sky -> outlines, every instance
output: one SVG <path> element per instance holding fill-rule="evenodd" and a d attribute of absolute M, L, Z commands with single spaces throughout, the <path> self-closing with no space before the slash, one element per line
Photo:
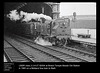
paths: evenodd
<path fill-rule="evenodd" d="M 74 3 L 70 2 L 61 2 L 60 5 L 60 17 L 64 16 L 68 16 L 73 14 L 73 12 L 76 12 L 76 15 L 96 15 L 96 3 L 94 2 L 72 2 Z"/>

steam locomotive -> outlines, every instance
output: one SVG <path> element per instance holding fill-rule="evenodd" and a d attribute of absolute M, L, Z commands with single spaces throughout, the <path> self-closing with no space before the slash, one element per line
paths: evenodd
<path fill-rule="evenodd" d="M 70 42 L 71 36 L 70 20 L 69 18 L 63 18 L 65 19 L 59 18 L 58 19 L 52 20 L 48 20 L 48 21 L 44 19 L 40 19 L 43 20 L 41 22 L 33 21 L 26 23 L 18 23 L 20 22 L 13 23 L 9 25 L 10 27 L 8 28 L 11 28 L 11 32 L 15 32 L 13 33 L 20 35 L 28 36 L 34 39 L 34 41 L 37 37 L 41 37 L 46 40 L 50 42 L 54 45 L 60 45 L 61 46 L 66 44 Z"/>

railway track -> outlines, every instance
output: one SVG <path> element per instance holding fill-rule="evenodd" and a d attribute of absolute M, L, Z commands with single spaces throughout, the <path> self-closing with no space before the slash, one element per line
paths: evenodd
<path fill-rule="evenodd" d="M 57 57 L 64 60 L 64 61 L 69 62 L 88 62 L 88 61 L 74 56 L 67 53 L 62 52 L 54 49 L 55 48 L 50 48 L 46 47 L 36 44 L 33 45 L 33 42 L 28 40 L 27 41 L 25 37 L 25 39 L 21 37 L 19 39 L 17 36 L 16 40 L 17 40 L 32 47 L 38 47 L 38 49 L 45 52 Z"/>
<path fill-rule="evenodd" d="M 74 44 L 72 41 L 72 44 L 67 45 L 67 47 L 71 47 L 77 49 L 77 50 L 81 50 L 92 54 L 96 55 L 96 44 L 90 44 L 83 42 L 85 43 L 74 41 Z M 77 43 L 78 43 L 78 44 L 77 45 Z"/>
<path fill-rule="evenodd" d="M 92 53 L 89 53 L 90 52 L 82 51 L 82 50 L 78 50 L 79 49 L 71 48 L 71 47 L 53 47 L 53 46 L 50 46 L 48 47 L 46 46 L 46 48 L 48 48 L 54 51 L 59 51 L 59 52 L 62 52 L 63 54 L 68 54 L 78 58 L 78 59 L 84 60 L 84 61 L 87 61 L 87 62 L 96 62 L 96 55 Z M 30 44 L 35 43 L 32 40 L 26 39 L 26 38 L 18 37 L 21 38 L 20 40 L 24 41 L 22 39 L 24 39 L 25 42 L 27 43 L 26 41 L 31 42 Z M 42 46 L 42 47 L 45 47 L 45 46 Z M 26 40 L 26 41 L 25 40 Z M 41 45 L 40 45 L 41 46 Z"/>
<path fill-rule="evenodd" d="M 6 41 L 3 42 L 5 43 L 4 46 L 8 46 L 7 45 L 10 47 L 5 47 L 4 49 L 4 53 L 6 57 L 8 62 L 33 62 L 33 60 L 32 60 L 26 55 L 21 51 L 17 49 L 13 46 L 12 46 Z"/>
<path fill-rule="evenodd" d="M 16 48 L 21 50 L 22 51 L 26 54 L 27 54 L 27 56 L 31 59 L 35 61 L 33 62 L 66 62 L 64 60 L 54 56 L 42 51 L 37 49 L 33 47 L 31 47 L 27 45 L 17 41 L 11 38 L 5 37 L 6 40 L 12 45 Z"/>
<path fill-rule="evenodd" d="M 90 62 L 96 62 L 96 55 L 94 54 L 89 53 L 84 51 L 78 50 L 74 48 L 68 47 L 55 47 L 49 46 L 49 48 L 55 48 L 55 50 L 62 51 L 60 52 L 67 53 L 74 56 L 87 61 Z"/>
<path fill-rule="evenodd" d="M 85 55 L 89 55 L 87 56 L 92 57 L 96 58 L 96 54 L 94 53 L 92 53 L 85 51 L 74 48 L 70 47 L 62 47 L 65 49 L 71 50 L 79 53 Z"/>

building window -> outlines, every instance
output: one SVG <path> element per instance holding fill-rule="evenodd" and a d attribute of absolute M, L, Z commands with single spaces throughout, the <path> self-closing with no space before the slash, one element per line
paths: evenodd
<path fill-rule="evenodd" d="M 53 5 L 53 12 L 57 12 L 57 5 Z"/>
<path fill-rule="evenodd" d="M 42 12 L 44 15 L 44 7 L 42 7 Z"/>

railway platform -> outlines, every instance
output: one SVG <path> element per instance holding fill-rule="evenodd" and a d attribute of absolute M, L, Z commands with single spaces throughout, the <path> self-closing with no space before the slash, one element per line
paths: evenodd
<path fill-rule="evenodd" d="M 91 44 L 96 46 L 96 39 L 90 38 L 80 38 L 75 36 L 71 36 L 72 40 L 74 40 L 78 42 L 83 43 Z"/>

